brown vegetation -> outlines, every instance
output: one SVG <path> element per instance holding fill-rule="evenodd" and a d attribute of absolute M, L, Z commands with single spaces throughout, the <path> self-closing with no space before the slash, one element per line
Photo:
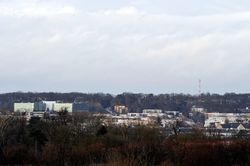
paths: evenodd
<path fill-rule="evenodd" d="M 80 116 L 78 113 L 77 117 L 71 117 L 63 118 L 53 121 L 46 121 L 38 119 L 32 119 L 27 125 L 23 119 L 11 118 L 0 119 L 0 165 L 26 164 L 37 165 L 112 165 L 127 166 L 148 165 L 173 166 L 185 165 L 189 166 L 212 165 L 250 165 L 250 143 L 248 139 L 242 140 L 206 138 L 200 132 L 190 135 L 175 135 L 171 137 L 166 137 L 163 129 L 148 127 L 144 127 L 140 126 L 131 128 L 127 127 L 109 126 L 104 126 L 100 120 L 85 114 Z"/>

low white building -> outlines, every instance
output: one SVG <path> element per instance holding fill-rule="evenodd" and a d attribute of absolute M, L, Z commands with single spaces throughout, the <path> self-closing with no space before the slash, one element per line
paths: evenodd
<path fill-rule="evenodd" d="M 172 116 L 170 115 L 175 116 L 182 116 L 182 113 L 178 111 L 164 111 L 166 114 Z"/>
<path fill-rule="evenodd" d="M 204 127 L 208 127 L 211 125 L 209 124 L 216 123 L 222 124 L 229 123 L 244 122 L 248 122 L 250 119 L 250 114 L 248 113 L 206 113 L 206 118 L 205 122 Z"/>
<path fill-rule="evenodd" d="M 133 116 L 127 115 L 124 115 L 120 116 L 112 116 L 112 121 L 110 122 L 116 125 L 135 126 L 140 125 L 147 125 L 154 124 L 155 120 L 150 117 Z"/>
<path fill-rule="evenodd" d="M 196 112 L 203 113 L 207 112 L 207 110 L 205 108 L 193 106 L 191 109 L 192 112 Z"/>
<path fill-rule="evenodd" d="M 144 108 L 143 113 L 162 113 L 162 110 L 160 109 L 145 109 Z"/>

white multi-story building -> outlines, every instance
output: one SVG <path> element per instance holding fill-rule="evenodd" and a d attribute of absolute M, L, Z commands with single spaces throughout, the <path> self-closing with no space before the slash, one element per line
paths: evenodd
<path fill-rule="evenodd" d="M 59 112 L 63 110 L 66 110 L 70 113 L 72 113 L 73 109 L 73 104 L 71 103 L 54 103 L 53 105 L 53 109 L 55 112 Z"/>
<path fill-rule="evenodd" d="M 43 104 L 44 102 L 46 107 L 45 108 L 46 111 L 50 111 L 54 110 L 54 104 L 56 104 L 56 101 L 43 101 Z"/>
<path fill-rule="evenodd" d="M 128 113 L 128 107 L 127 107 L 123 105 L 115 105 L 114 107 L 114 111 L 117 113 L 123 114 Z"/>
<path fill-rule="evenodd" d="M 14 112 L 33 112 L 34 108 L 34 103 L 14 103 Z"/>
<path fill-rule="evenodd" d="M 73 110 L 73 104 L 71 103 L 58 103 L 54 101 L 40 101 L 42 102 L 32 103 L 14 103 L 14 112 L 43 112 L 48 110 L 50 111 L 54 111 L 58 112 L 63 110 L 67 110 L 68 112 L 72 112 Z"/>

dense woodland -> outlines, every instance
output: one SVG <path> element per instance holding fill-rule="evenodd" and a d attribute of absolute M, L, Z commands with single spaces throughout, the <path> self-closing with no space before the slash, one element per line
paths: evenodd
<path fill-rule="evenodd" d="M 13 110 L 13 102 L 33 102 L 41 100 L 53 100 L 67 102 L 88 102 L 93 104 L 97 106 L 94 110 L 99 110 L 101 111 L 106 108 L 112 106 L 116 104 L 120 104 L 128 106 L 130 112 L 139 112 L 146 108 L 156 108 L 171 111 L 178 111 L 185 112 L 190 111 L 190 108 L 194 105 L 206 108 L 210 112 L 235 112 L 248 111 L 244 108 L 249 107 L 250 109 L 250 94 L 238 94 L 230 93 L 222 95 L 214 94 L 202 94 L 199 96 L 183 94 L 162 94 L 158 95 L 148 94 L 141 94 L 125 93 L 117 95 L 106 94 L 100 93 L 93 94 L 75 93 L 26 93 L 19 92 L 13 93 L 0 94 L 0 109 L 3 111 Z"/>
<path fill-rule="evenodd" d="M 164 134 L 164 130 L 155 126 L 147 127 L 139 126 L 132 128 L 121 126 L 104 126 L 100 120 L 100 118 L 96 118 L 88 114 L 80 114 L 71 116 L 61 112 L 59 118 L 53 121 L 49 120 L 32 119 L 27 125 L 26 119 L 10 117 L 0 117 L 0 165 L 76 165 L 131 166 L 147 165 L 172 166 L 179 166 L 183 165 L 187 166 L 226 165 L 240 165 L 244 166 L 250 164 L 250 138 L 244 138 L 230 139 L 210 138 L 204 137 L 201 131 L 197 130 L 195 133 L 188 135 L 181 135 L 177 133 L 169 137 Z"/>

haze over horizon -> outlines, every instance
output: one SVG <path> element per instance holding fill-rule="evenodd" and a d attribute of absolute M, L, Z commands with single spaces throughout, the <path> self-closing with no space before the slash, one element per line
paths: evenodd
<path fill-rule="evenodd" d="M 202 80 L 202 92 L 219 93 L 233 92 L 240 93 L 250 93 L 250 72 L 249 68 L 250 58 L 250 1 L 244 0 L 212 0 L 208 1 L 202 0 L 172 0 L 122 0 L 118 1 L 112 0 L 103 1 L 69 0 L 0 0 L 0 79 L 0 93 L 20 91 L 49 92 L 101 92 L 115 94 L 125 92 L 158 93 L 187 93 L 196 94 L 198 90 L 198 79 Z"/>

